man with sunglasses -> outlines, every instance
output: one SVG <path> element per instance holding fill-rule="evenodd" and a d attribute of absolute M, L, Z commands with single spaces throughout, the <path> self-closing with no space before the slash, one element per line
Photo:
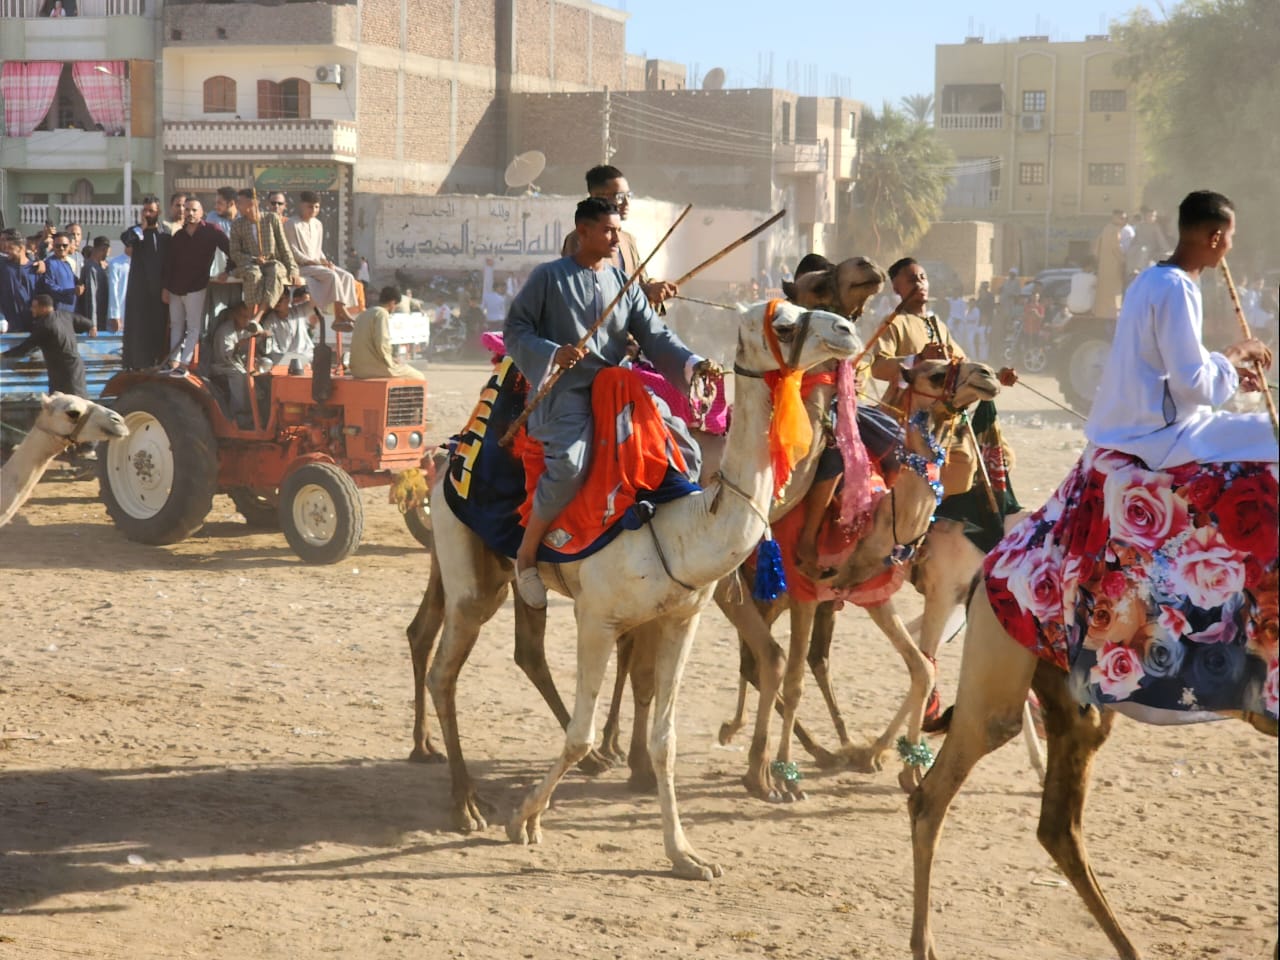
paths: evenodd
<path fill-rule="evenodd" d="M 49 295 L 53 300 L 55 310 L 62 310 L 74 312 L 78 295 L 81 291 L 74 262 L 71 258 L 72 241 L 67 233 L 59 232 L 54 235 L 51 252 L 45 261 L 45 271 L 37 286 L 38 292 Z"/>
<path fill-rule="evenodd" d="M 585 177 L 589 196 L 604 199 L 617 208 L 620 219 L 625 222 L 633 194 L 626 178 L 618 168 L 610 165 L 599 165 L 589 170 Z M 632 275 L 643 260 L 634 236 L 622 229 L 615 263 L 627 277 Z M 642 274 L 638 282 L 650 303 L 656 307 L 679 292 L 676 286 L 666 281 L 652 280 L 646 275 Z M 566 237 L 562 250 L 562 256 L 572 256 L 577 252 L 578 238 L 576 231 Z"/>

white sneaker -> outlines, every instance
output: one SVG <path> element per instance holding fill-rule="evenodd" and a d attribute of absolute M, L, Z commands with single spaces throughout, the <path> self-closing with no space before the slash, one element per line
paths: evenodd
<path fill-rule="evenodd" d="M 547 608 L 547 590 L 539 575 L 537 568 L 533 567 L 522 570 L 517 570 L 516 581 L 516 588 L 522 600 L 531 608 L 540 610 Z"/>

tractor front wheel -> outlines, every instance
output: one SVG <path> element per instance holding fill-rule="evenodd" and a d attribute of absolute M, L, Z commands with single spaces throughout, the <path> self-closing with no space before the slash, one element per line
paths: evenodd
<path fill-rule="evenodd" d="M 281 487 L 278 514 L 280 525 L 292 549 L 304 561 L 315 564 L 332 564 L 344 559 L 356 550 L 361 539 L 363 524 L 362 506 L 358 489 L 349 474 L 331 463 L 308 463 L 289 475 Z"/>

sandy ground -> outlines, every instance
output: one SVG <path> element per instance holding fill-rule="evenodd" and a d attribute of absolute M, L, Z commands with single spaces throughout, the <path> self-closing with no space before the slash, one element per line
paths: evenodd
<path fill-rule="evenodd" d="M 93 483 L 50 478 L 0 539 L 0 958 L 199 958 L 826 957 L 906 957 L 910 914 L 909 824 L 894 772 L 819 774 L 801 753 L 808 801 L 771 807 L 743 793 L 744 743 L 719 747 L 714 735 L 735 701 L 736 639 L 717 611 L 704 616 L 680 700 L 678 792 L 690 839 L 725 868 L 724 878 L 706 885 L 675 880 L 667 873 L 655 798 L 628 793 L 625 771 L 567 777 L 544 821 L 545 843 L 528 849 L 507 843 L 500 825 L 469 838 L 449 831 L 446 768 L 409 764 L 412 680 L 403 630 L 419 601 L 430 564 L 380 490 L 365 491 L 366 535 L 358 555 L 329 568 L 302 565 L 278 534 L 250 532 L 222 496 L 200 535 L 169 549 L 130 544 L 111 527 Z M 1160 731 L 1122 720 L 1098 761 L 1086 826 L 1097 872 L 1127 930 L 1152 958 L 1269 958 L 1277 919 L 1277 743 L 1229 723 Z M 935 877 L 936 934 L 944 956 L 984 958 L 1104 958 L 1114 952 L 1034 838 L 1039 790 L 1019 741 L 983 761 L 952 809 Z M 512 660 L 510 606 L 487 627 L 460 684 L 463 738 L 473 772 L 505 815 L 559 751 L 560 729 Z M 862 612 L 841 615 L 832 666 L 851 727 L 869 735 L 887 721 L 908 683 L 902 665 Z M 1070 467 L 1083 439 L 1077 424 L 1026 390 L 1014 388 L 1001 403 L 1020 459 L 1015 486 L 1026 503 L 1039 504 Z M 463 423 L 485 373 L 481 366 L 439 365 L 428 370 L 435 437 Z M 549 652 L 561 691 L 572 691 L 574 635 L 568 602 L 552 598 Z M 811 683 L 801 717 L 832 741 L 824 709 Z M 941 653 L 943 694 L 953 691 L 961 653 L 957 642 Z M 1057 397 L 1049 379 L 1033 384 Z"/>

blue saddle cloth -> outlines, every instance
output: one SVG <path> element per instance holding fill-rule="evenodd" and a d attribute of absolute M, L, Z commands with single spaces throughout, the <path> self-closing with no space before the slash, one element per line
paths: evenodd
<path fill-rule="evenodd" d="M 514 559 L 523 534 L 519 511 L 526 496 L 524 468 L 512 449 L 501 447 L 499 440 L 523 411 L 529 385 L 509 357 L 503 358 L 488 381 L 465 429 L 449 441 L 449 457 L 443 489 L 450 510 L 493 551 Z M 540 562 L 567 562 L 581 560 L 608 545 L 623 531 L 638 529 L 652 516 L 653 506 L 682 497 L 700 488 L 672 467 L 657 491 L 641 491 L 636 504 L 620 514 L 618 521 L 591 544 L 570 554 L 562 553 L 544 543 L 538 548 Z"/>

